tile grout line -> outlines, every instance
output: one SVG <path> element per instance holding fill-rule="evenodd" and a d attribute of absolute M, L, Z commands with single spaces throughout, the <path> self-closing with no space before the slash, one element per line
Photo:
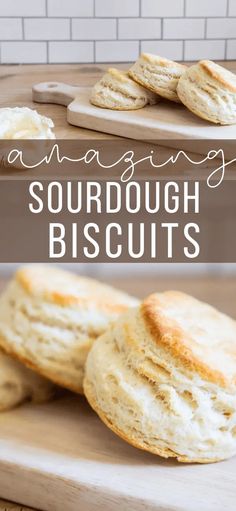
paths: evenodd
<path fill-rule="evenodd" d="M 49 62 L 49 41 L 46 41 L 46 58 L 48 64 Z"/>
<path fill-rule="evenodd" d="M 70 41 L 72 41 L 73 40 L 72 35 L 72 18 L 69 18 L 69 27 Z"/>
<path fill-rule="evenodd" d="M 139 19 L 143 18 L 142 17 L 142 0 L 139 0 Z M 142 42 L 140 38 L 139 41 L 139 55 L 141 54 Z"/>
<path fill-rule="evenodd" d="M 230 0 L 227 0 L 226 15 L 226 17 L 231 17 L 229 16 L 230 4 Z"/>
<path fill-rule="evenodd" d="M 116 16 L 71 16 L 67 14 L 60 16 L 58 15 L 48 16 L 48 19 L 53 21 L 53 19 L 61 19 L 70 17 L 73 19 L 80 19 L 84 20 L 85 19 L 92 20 L 93 18 L 97 19 L 108 20 L 116 19 Z M 204 19 L 204 15 L 198 16 L 191 16 L 185 15 L 187 16 L 163 16 L 164 19 L 169 20 L 176 20 L 176 21 L 185 19 L 195 21 L 193 20 Z M 207 19 L 220 20 L 236 20 L 236 15 L 232 16 L 226 16 L 228 15 L 220 16 L 212 16 L 207 16 Z M 0 19 L 19 19 L 23 16 L 20 15 L 16 16 L 17 15 L 1 15 Z M 35 15 L 25 15 L 23 19 L 45 19 L 46 16 L 40 15 L 41 16 Z M 137 20 L 141 18 L 138 16 L 119 16 L 118 19 L 123 20 L 127 19 L 128 20 Z M 142 19 L 150 20 L 161 19 L 161 16 L 141 16 Z"/>
<path fill-rule="evenodd" d="M 22 40 L 25 41 L 25 26 L 24 19 L 23 16 L 21 20 L 22 24 Z"/>
<path fill-rule="evenodd" d="M 225 46 L 224 59 L 227 60 L 228 48 L 229 44 L 228 46 L 228 39 L 226 38 L 225 42 Z M 231 19 L 229 15 L 230 7 L 230 0 L 227 0 L 226 15 L 228 19 Z"/>
<path fill-rule="evenodd" d="M 57 38 L 49 39 L 44 38 L 40 39 L 27 39 L 23 41 L 21 38 L 12 40 L 13 39 L 5 39 L 0 41 L 6 43 L 18 43 L 22 42 L 31 43 L 57 42 L 60 43 L 79 42 L 84 43 L 93 42 L 94 40 L 92 37 L 88 39 L 82 39 L 74 38 L 73 40 L 69 39 L 55 39 Z M 171 39 L 167 38 L 163 39 L 144 38 L 140 39 L 141 41 L 146 42 L 167 42 L 171 43 L 184 42 L 184 41 L 189 42 L 205 42 L 207 43 L 223 41 L 227 40 L 224 37 L 215 39 L 211 38 L 206 39 L 201 38 Z M 110 39 L 98 39 L 94 42 L 127 42 L 125 43 L 134 42 L 139 42 L 138 39 L 117 39 L 119 40 L 108 38 Z M 236 36 L 234 37 L 227 38 L 228 41 L 236 41 Z"/>
<path fill-rule="evenodd" d="M 205 18 L 204 25 L 204 39 L 207 40 L 207 18 Z"/>
<path fill-rule="evenodd" d="M 228 40 L 226 37 L 225 42 L 225 46 L 224 59 L 227 60 L 228 46 Z M 231 19 L 230 18 L 229 16 L 230 4 L 230 0 L 227 0 L 226 13 L 227 18 Z"/>

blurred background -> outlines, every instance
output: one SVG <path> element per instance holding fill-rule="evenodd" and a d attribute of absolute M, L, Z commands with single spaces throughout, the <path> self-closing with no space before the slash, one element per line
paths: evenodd
<path fill-rule="evenodd" d="M 236 264 L 203 264 L 193 263 L 175 264 L 171 263 L 167 264 L 150 264 L 132 263 L 128 264 L 118 263 L 113 263 L 107 264 L 99 263 L 79 264 L 75 263 L 73 264 L 57 264 L 56 266 L 62 269 L 68 270 L 78 274 L 91 277 L 107 283 L 127 292 L 141 299 L 153 292 L 161 292 L 167 290 L 176 290 L 184 292 L 196 297 L 213 305 L 236 319 L 236 306 L 235 301 L 236 279 Z M 0 264 L 0 291 L 18 266 L 17 264 Z"/>
<path fill-rule="evenodd" d="M 176 60 L 197 60 L 203 58 L 218 60 L 232 60 L 236 58 L 236 0 L 36 0 L 0 0 L 0 47 L 1 63 L 64 63 L 127 62 L 134 61 L 141 51 L 152 52 Z"/>

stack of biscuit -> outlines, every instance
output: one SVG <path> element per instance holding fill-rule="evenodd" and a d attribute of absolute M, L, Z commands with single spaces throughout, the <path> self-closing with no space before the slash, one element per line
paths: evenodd
<path fill-rule="evenodd" d="M 227 125 L 236 123 L 236 75 L 227 70 L 212 61 L 204 60 L 190 67 L 165 58 L 147 53 L 142 53 L 135 64 L 126 72 L 111 68 L 93 87 L 90 100 L 92 104 L 104 108 L 120 110 L 133 110 L 142 108 L 149 104 L 153 105 L 163 99 L 185 105 L 191 112 L 205 120 L 216 124 Z"/>
<path fill-rule="evenodd" d="M 43 401 L 52 397 L 56 384 L 78 393 L 84 393 L 89 403 L 106 425 L 122 438 L 134 446 L 166 458 L 171 457 L 183 462 L 209 463 L 228 458 L 236 453 L 236 322 L 208 305 L 182 293 L 172 291 L 148 296 L 142 303 L 126 294 L 99 282 L 46 266 L 31 266 L 19 270 L 0 298 L 0 410 L 8 409 L 28 399 Z"/>

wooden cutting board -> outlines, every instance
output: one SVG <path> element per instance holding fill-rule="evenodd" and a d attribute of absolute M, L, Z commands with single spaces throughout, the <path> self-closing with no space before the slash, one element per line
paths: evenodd
<path fill-rule="evenodd" d="M 54 103 L 67 106 L 67 117 L 68 123 L 79 127 L 138 140 L 153 140 L 170 139 L 175 140 L 202 139 L 227 140 L 236 139 L 236 125 L 230 126 L 224 126 L 214 125 L 199 118 L 186 109 L 183 105 L 179 105 L 172 102 L 163 101 L 156 105 L 133 111 L 117 111 L 99 108 L 90 104 L 89 100 L 91 88 L 87 87 L 80 87 L 72 86 L 57 82 L 46 82 L 38 84 L 33 87 L 33 100 L 42 103 Z"/>
<path fill-rule="evenodd" d="M 235 479 L 236 467 L 236 458 L 220 463 L 208 465 L 186 465 L 160 458 L 138 450 L 125 443 L 109 430 L 90 409 L 83 398 L 69 395 L 54 402 L 42 405 L 26 405 L 15 410 L 0 415 L 0 494 L 2 498 L 13 500 L 32 507 L 48 511 L 131 511 L 211 511 L 235 511 L 236 491 Z"/>

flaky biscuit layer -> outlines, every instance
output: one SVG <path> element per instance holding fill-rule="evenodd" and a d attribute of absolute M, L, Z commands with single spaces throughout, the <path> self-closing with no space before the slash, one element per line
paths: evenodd
<path fill-rule="evenodd" d="M 157 95 L 150 92 L 130 78 L 126 72 L 118 70 L 114 68 L 110 68 L 101 79 L 97 82 L 93 88 L 90 100 L 92 104 L 99 107 L 117 110 L 134 110 L 142 108 L 148 104 L 156 104 L 160 99 Z"/>
<path fill-rule="evenodd" d="M 32 369 L 57 384 L 76 392 L 82 393 L 82 383 L 84 372 L 84 367 L 88 352 L 95 339 L 105 331 L 109 324 L 130 306 L 134 305 L 138 302 L 124 293 L 118 291 L 95 280 L 79 277 L 71 273 L 45 266 L 32 265 L 17 272 L 15 277 L 8 286 L 0 299 L 0 345 L 6 352 L 15 357 Z"/>
<path fill-rule="evenodd" d="M 145 87 L 152 92 L 156 93 L 162 97 L 175 102 L 181 102 L 176 91 L 179 79 L 186 70 L 187 66 L 175 62 L 152 54 L 142 53 L 139 58 L 129 71 L 129 76 L 138 83 Z"/>
<path fill-rule="evenodd" d="M 189 67 L 180 79 L 178 84 L 177 91 L 179 98 L 186 107 L 195 114 L 200 117 L 215 124 L 228 125 L 236 123 L 236 75 L 225 69 L 212 61 L 202 61 L 197 64 Z"/>
<path fill-rule="evenodd" d="M 101 337 L 95 343 L 87 359 L 84 390 L 90 404 L 109 427 L 132 445 L 165 457 L 173 457 L 182 462 L 210 463 L 230 457 L 236 453 L 236 386 L 235 382 L 236 356 L 236 323 L 211 307 L 181 293 L 170 292 L 150 296 L 137 308 L 131 310 L 120 317 L 116 323 Z"/>

